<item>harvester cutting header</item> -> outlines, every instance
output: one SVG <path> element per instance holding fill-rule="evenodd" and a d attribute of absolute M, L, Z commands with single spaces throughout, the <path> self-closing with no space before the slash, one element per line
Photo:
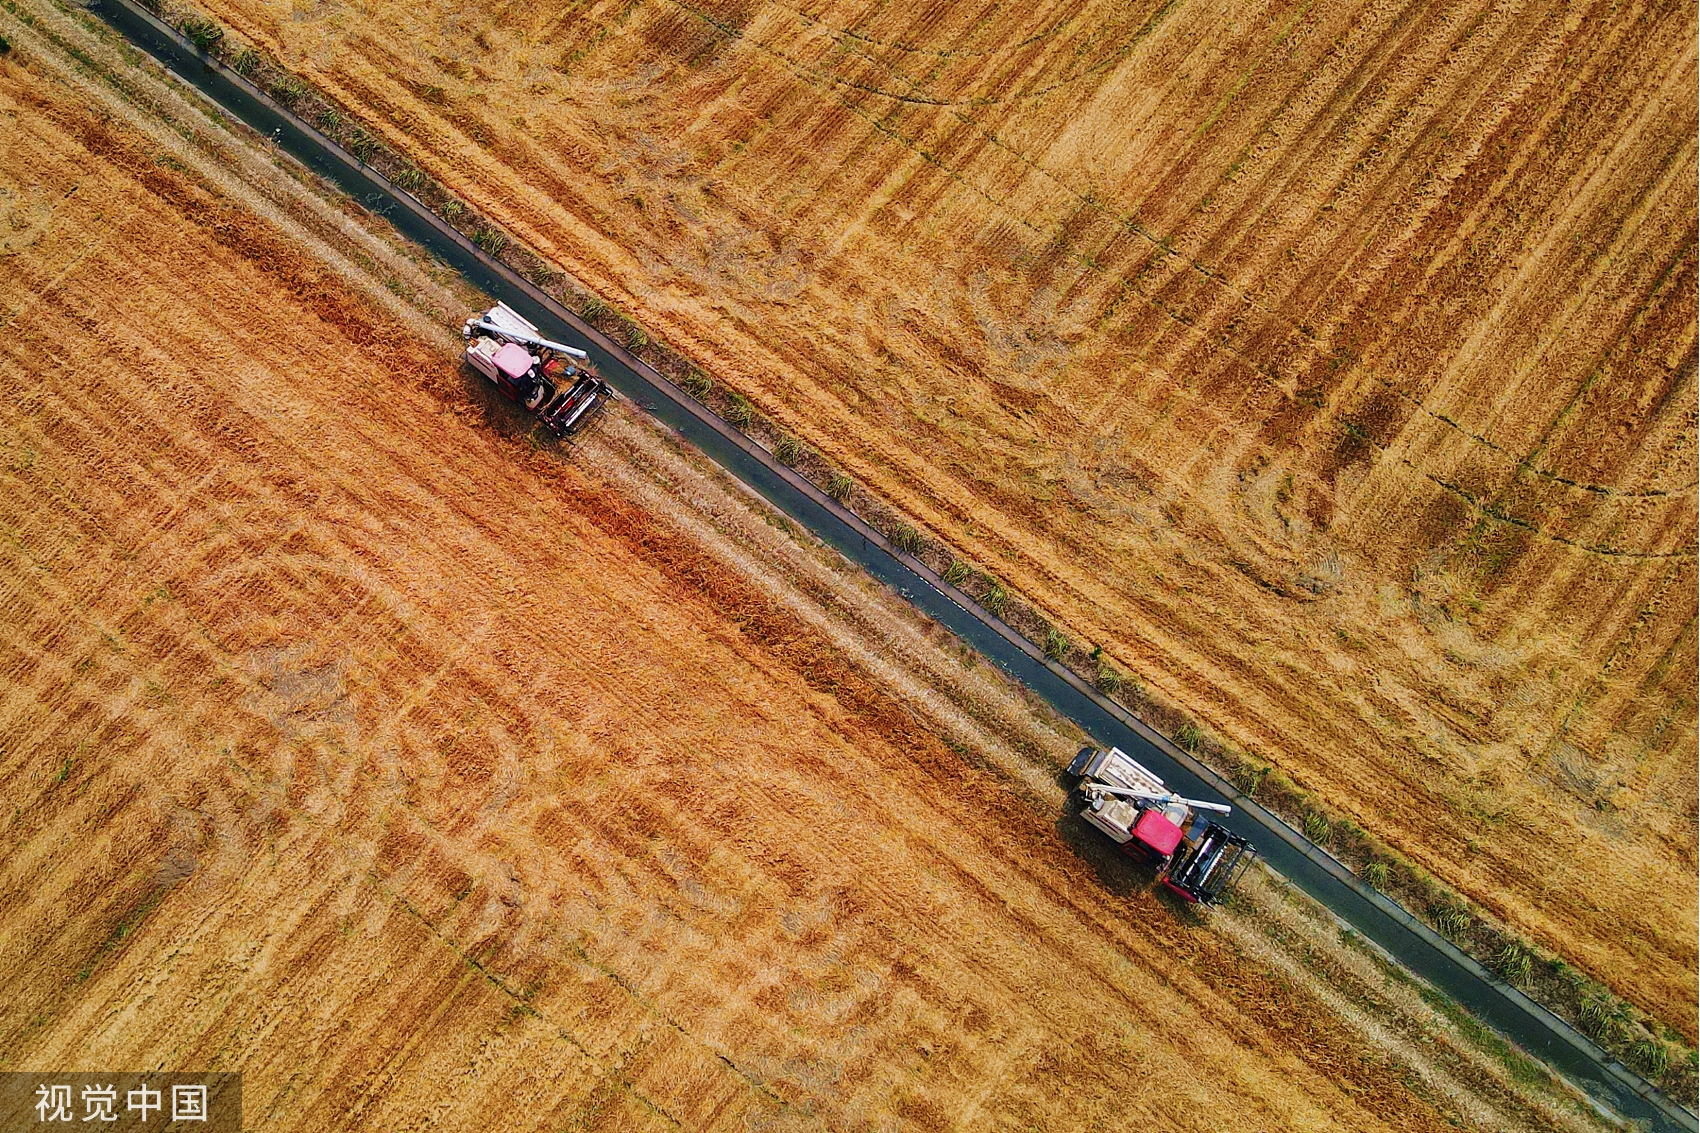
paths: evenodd
<path fill-rule="evenodd" d="M 1211 904 L 1223 899 L 1256 856 L 1248 840 L 1198 812 L 1230 813 L 1232 808 L 1224 804 L 1188 799 L 1168 791 L 1160 778 L 1117 748 L 1083 748 L 1067 768 L 1077 778 L 1083 818 L 1115 841 L 1125 855 L 1154 864 L 1160 882 L 1189 902 Z"/>
<path fill-rule="evenodd" d="M 500 301 L 494 307 L 465 321 L 466 360 L 507 396 L 535 414 L 556 436 L 570 436 L 583 429 L 614 395 L 610 385 L 587 368 L 588 355 L 585 351 L 543 338 L 538 327 Z"/>

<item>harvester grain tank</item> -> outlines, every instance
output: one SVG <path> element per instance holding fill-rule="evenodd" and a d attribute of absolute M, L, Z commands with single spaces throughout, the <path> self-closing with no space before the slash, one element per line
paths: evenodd
<path fill-rule="evenodd" d="M 500 301 L 494 307 L 465 321 L 466 361 L 507 396 L 534 413 L 556 436 L 570 436 L 583 429 L 614 395 L 610 386 L 584 366 L 589 357 L 585 351 L 541 337 L 539 328 Z"/>
<path fill-rule="evenodd" d="M 1161 883 L 1188 901 L 1209 904 L 1224 898 L 1254 858 L 1255 852 L 1247 840 L 1204 816 L 1203 812 L 1230 813 L 1232 808 L 1224 804 L 1184 798 L 1168 790 L 1162 779 L 1118 748 L 1101 749 L 1086 746 L 1079 752 L 1067 770 L 1077 778 L 1083 818 L 1116 842 L 1125 855 L 1154 865 Z"/>

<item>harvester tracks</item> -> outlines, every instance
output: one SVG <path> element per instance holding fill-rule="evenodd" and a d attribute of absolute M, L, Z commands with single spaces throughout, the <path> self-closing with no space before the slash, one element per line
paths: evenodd
<path fill-rule="evenodd" d="M 1645 1128 L 1700 1132 L 1700 1120 L 1584 1036 L 1444 939 L 1277 817 L 1029 642 L 799 474 L 723 421 L 649 366 L 488 254 L 420 203 L 131 0 L 97 0 L 94 10 L 120 33 L 218 105 L 442 259 L 473 285 L 503 299 L 554 337 L 583 344 L 601 373 L 622 392 L 737 478 L 1032 690 L 1100 741 L 1119 745 L 1161 773 L 1183 795 L 1227 801 L 1236 809 L 1224 824 L 1253 839 L 1267 863 L 1403 966 L 1468 1009 L 1475 1017 L 1540 1059 L 1609 1109 Z"/>

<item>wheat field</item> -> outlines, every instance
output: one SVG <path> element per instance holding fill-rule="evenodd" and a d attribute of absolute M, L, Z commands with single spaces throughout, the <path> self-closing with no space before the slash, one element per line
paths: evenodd
<path fill-rule="evenodd" d="M 818 449 L 1226 741 L 1280 768 L 1494 913 L 1693 1037 L 1696 981 L 1696 269 L 1696 18 L 1691 4 L 1102 1 L 1066 4 L 611 0 L 568 4 L 215 0 L 206 10 L 312 82 L 423 168 Z"/>
<path fill-rule="evenodd" d="M 623 408 L 572 453 L 538 448 L 520 416 L 462 370 L 441 317 L 480 298 L 302 183 L 67 10 L 42 2 L 0 18 L 12 48 L 0 63 L 0 535 L 0 1068 L 171 1066 L 241 1072 L 245 1129 L 1092 1129 L 1130 1119 L 1163 1129 L 1575 1131 L 1604 1128 L 1572 1091 L 1481 1043 L 1269 879 L 1253 876 L 1236 908 L 1204 923 L 1151 896 L 1149 876 L 1055 823 L 1061 791 L 1043 769 L 1080 740 L 897 600 L 751 505 L 745 493 Z"/>

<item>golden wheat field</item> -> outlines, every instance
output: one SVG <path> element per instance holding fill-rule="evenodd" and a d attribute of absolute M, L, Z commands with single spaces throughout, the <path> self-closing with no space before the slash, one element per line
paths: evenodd
<path fill-rule="evenodd" d="M 1174 1130 L 1587 1130 L 1598 1122 L 1559 1087 L 1533 1099 L 1528 1072 L 1475 1051 L 1400 984 L 1253 883 L 1251 905 L 1213 927 L 1176 915 L 1113 862 L 1077 852 L 1055 825 L 1054 783 L 1001 769 L 1012 757 L 1078 741 L 939 643 L 951 684 L 935 693 L 968 746 L 906 702 L 900 655 L 924 655 L 936 636 L 891 613 L 846 637 L 737 555 L 787 538 L 646 428 L 616 414 L 607 441 L 568 460 L 536 448 L 396 295 L 467 299 L 345 225 L 215 128 L 154 119 L 176 88 L 140 80 L 66 14 L 39 4 L 0 63 L 0 326 L 0 1068 L 202 1067 L 242 1072 L 246 1129 L 1098 1129 L 1132 1120 Z M 838 610 L 898 606 L 848 571 L 805 557 L 792 570 Z M 695 520 L 667 486 L 717 504 Z M 347 273 L 394 271 L 387 284 L 354 289 Z"/>
<path fill-rule="evenodd" d="M 1297 1 L 892 4 L 883 0 L 592 0 L 573 4 L 212 0 L 206 10 L 301 74 L 449 187 L 764 410 L 1225 740 L 1281 768 L 1483 905 L 1693 1036 L 1696 983 L 1696 18 L 1692 4 Z"/>

